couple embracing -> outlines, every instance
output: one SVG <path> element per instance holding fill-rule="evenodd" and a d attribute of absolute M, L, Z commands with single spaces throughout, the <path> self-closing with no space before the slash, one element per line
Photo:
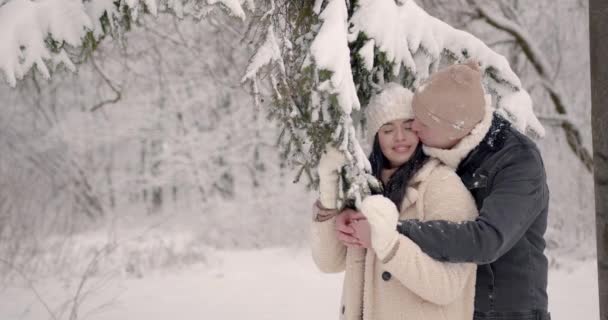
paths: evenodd
<path fill-rule="evenodd" d="M 311 234 L 312 259 L 322 272 L 345 272 L 339 318 L 347 320 L 549 320 L 547 286 L 548 263 L 544 254 L 549 194 L 543 162 L 536 144 L 514 128 L 492 109 L 490 96 L 485 94 L 478 64 L 470 62 L 450 66 L 434 74 L 414 92 L 392 82 L 371 99 L 367 109 L 368 134 L 370 138 L 372 174 L 383 184 L 383 194 L 368 196 L 363 200 L 359 211 L 337 208 L 339 171 L 346 161 L 338 150 L 330 148 L 322 155 L 319 166 L 320 186 L 319 200 L 315 203 Z"/>

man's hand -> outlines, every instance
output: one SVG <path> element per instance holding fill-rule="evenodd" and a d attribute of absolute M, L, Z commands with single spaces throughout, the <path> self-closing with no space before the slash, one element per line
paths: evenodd
<path fill-rule="evenodd" d="M 353 220 L 352 225 L 356 235 L 359 241 L 360 247 L 368 249 L 372 248 L 371 243 L 371 229 L 370 225 L 366 219 L 359 219 L 357 220 Z"/>

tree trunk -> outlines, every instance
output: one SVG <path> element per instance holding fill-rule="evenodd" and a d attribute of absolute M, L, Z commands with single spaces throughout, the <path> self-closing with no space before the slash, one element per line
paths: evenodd
<path fill-rule="evenodd" d="M 608 320 L 608 104 L 608 65 L 606 57 L 608 57 L 608 2 L 604 0 L 589 0 L 591 72 L 593 149 L 595 190 L 598 272 L 600 307 L 600 320 Z"/>

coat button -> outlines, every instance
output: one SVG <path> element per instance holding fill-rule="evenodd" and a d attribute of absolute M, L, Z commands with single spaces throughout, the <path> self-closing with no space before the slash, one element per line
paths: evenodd
<path fill-rule="evenodd" d="M 382 273 L 382 278 L 384 281 L 388 281 L 390 280 L 392 276 L 389 272 L 386 271 Z"/>

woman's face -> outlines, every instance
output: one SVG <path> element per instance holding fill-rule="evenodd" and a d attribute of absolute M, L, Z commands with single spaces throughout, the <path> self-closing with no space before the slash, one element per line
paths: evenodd
<path fill-rule="evenodd" d="M 412 120 L 398 119 L 386 123 L 379 129 L 378 134 L 379 143 L 383 154 L 389 161 L 392 168 L 399 167 L 408 161 L 416 149 L 419 142 L 418 136 L 411 130 Z"/>

